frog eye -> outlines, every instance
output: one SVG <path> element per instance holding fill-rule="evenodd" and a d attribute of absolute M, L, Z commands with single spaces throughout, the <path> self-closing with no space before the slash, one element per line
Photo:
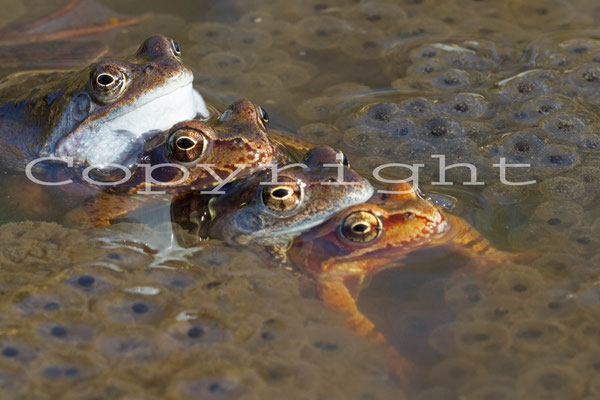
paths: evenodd
<path fill-rule="evenodd" d="M 294 181 L 291 181 L 280 184 L 282 185 L 268 185 L 263 188 L 261 192 L 261 199 L 263 204 L 270 210 L 279 212 L 292 210 L 301 203 L 303 196 L 302 186 Z"/>
<path fill-rule="evenodd" d="M 186 163 L 195 162 L 205 155 L 208 148 L 210 136 L 203 132 L 198 130 L 187 128 L 180 128 L 171 134 L 168 140 L 168 148 L 169 154 L 176 162 Z"/>
<path fill-rule="evenodd" d="M 262 107 L 258 106 L 257 107 L 258 115 L 261 122 L 266 129 L 267 126 L 269 121 L 269 117 L 267 113 Z"/>
<path fill-rule="evenodd" d="M 348 215 L 343 221 L 340 227 L 340 233 L 344 238 L 353 242 L 362 243 L 367 243 L 372 241 L 379 237 L 383 227 L 381 220 L 377 216 L 370 212 L 364 211 L 357 211 Z"/>
<path fill-rule="evenodd" d="M 171 50 L 176 57 L 181 57 L 182 55 L 182 53 L 178 43 L 173 40 L 170 41 L 171 46 Z"/>
<path fill-rule="evenodd" d="M 127 76 L 122 71 L 117 68 L 106 66 L 100 66 L 94 71 L 92 73 L 90 80 L 92 91 L 95 97 L 100 101 L 106 103 L 116 100 L 123 91 L 127 82 Z"/>

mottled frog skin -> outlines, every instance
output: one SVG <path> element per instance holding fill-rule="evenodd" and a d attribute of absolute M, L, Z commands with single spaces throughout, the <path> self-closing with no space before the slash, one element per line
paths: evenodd
<path fill-rule="evenodd" d="M 275 164 L 285 161 L 287 156 L 281 147 L 269 139 L 267 132 L 268 116 L 264 110 L 247 99 L 242 99 L 235 102 L 223 113 L 206 121 L 192 120 L 179 123 L 172 127 L 166 135 L 166 140 L 158 146 L 148 150 L 142 157 L 144 163 L 156 167 L 162 164 L 172 164 L 156 169 L 151 176 L 162 184 L 146 182 L 146 169 L 142 168 L 135 170 L 130 180 L 96 196 L 83 207 L 68 214 L 66 220 L 69 224 L 87 227 L 108 225 L 112 219 L 123 217 L 127 213 L 156 202 L 161 203 L 166 200 L 164 196 L 156 196 L 150 193 L 134 195 L 143 191 L 175 193 L 184 191 L 211 189 L 220 183 L 216 176 L 223 181 L 232 181 L 246 177 L 261 169 L 266 165 Z M 189 173 L 186 179 L 182 170 L 177 165 L 184 167 Z"/>
<path fill-rule="evenodd" d="M 182 121 L 192 119 L 197 116 L 208 117 L 208 112 L 202 98 L 192 87 L 193 73 L 182 62 L 180 49 L 176 42 L 161 35 L 155 35 L 143 42 L 135 54 L 125 59 L 106 59 L 77 71 L 50 72 L 46 71 L 22 72 L 10 75 L 0 81 L 0 168 L 22 170 L 29 161 L 42 157 L 60 157 L 72 159 L 75 165 L 87 165 L 113 163 L 128 165 L 141 150 L 145 139 Z"/>
<path fill-rule="evenodd" d="M 353 331 L 359 335 L 389 346 L 392 357 L 392 366 L 401 380 L 407 385 L 413 372 L 412 366 L 401 358 L 376 329 L 372 322 L 357 309 L 356 300 L 362 284 L 366 277 L 385 268 L 401 266 L 413 252 L 438 247 L 446 247 L 449 252 L 460 252 L 472 259 L 479 266 L 497 265 L 515 259 L 515 255 L 497 250 L 482 236 L 461 218 L 446 213 L 419 195 L 409 184 L 401 184 L 390 189 L 400 194 L 378 194 L 366 203 L 350 207 L 338 213 L 326 222 L 303 234 L 294 240 L 288 252 L 289 259 L 293 265 L 313 277 L 316 283 L 318 296 L 329 306 L 348 315 L 347 322 Z"/>
<path fill-rule="evenodd" d="M 211 198 L 208 207 L 212 218 L 208 236 L 237 244 L 253 244 L 275 248 L 286 245 L 296 235 L 321 223 L 336 212 L 350 206 L 364 202 L 372 195 L 373 189 L 369 182 L 347 166 L 347 161 L 342 153 L 324 145 L 311 150 L 302 161 L 305 168 L 296 167 L 278 171 L 277 176 L 277 184 L 271 184 L 274 177 L 271 169 L 259 173 L 247 180 L 234 183 L 228 190 L 227 194 Z"/>

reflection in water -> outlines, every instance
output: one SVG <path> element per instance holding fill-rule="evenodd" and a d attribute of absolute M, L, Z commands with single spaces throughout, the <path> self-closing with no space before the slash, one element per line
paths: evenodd
<path fill-rule="evenodd" d="M 403 355 L 423 369 L 427 378 L 410 398 L 578 399 L 598 397 L 597 351 L 600 341 L 597 262 L 598 213 L 594 206 L 598 193 L 598 122 L 600 50 L 595 23 L 600 11 L 594 1 L 393 1 L 301 1 L 257 0 L 210 2 L 145 2 L 143 9 L 156 12 L 146 23 L 122 28 L 103 37 L 114 54 L 131 54 L 143 39 L 158 31 L 176 38 L 205 98 L 220 109 L 242 96 L 268 109 L 272 125 L 287 127 L 305 139 L 342 148 L 355 170 L 370 178 L 373 168 L 385 162 L 424 163 L 419 179 L 434 198 L 452 198 L 453 213 L 463 216 L 499 248 L 516 252 L 537 252 L 535 260 L 479 273 L 461 269 L 468 260 L 456 255 L 434 255 L 374 276 L 360 296 L 357 306 Z M 112 398 L 144 392 L 144 398 L 402 398 L 401 389 L 389 378 L 384 350 L 350 334 L 340 317 L 326 310 L 315 298 L 307 279 L 279 268 L 268 268 L 266 256 L 215 241 L 187 248 L 175 240 L 168 208 L 141 212 L 104 230 L 84 232 L 49 223 L 19 222 L 0 226 L 0 289 L 3 294 L 0 306 L 0 393 L 7 398 L 36 391 L 52 397 L 76 387 L 78 397 Z M 1 221 L 25 219 L 51 211 L 49 218 L 59 221 L 63 212 L 50 203 L 53 197 L 23 189 L 20 196 L 1 191 Z M 447 163 L 468 162 L 478 166 L 478 178 L 485 186 L 437 186 L 437 161 L 430 154 L 446 154 Z M 492 165 L 501 156 L 513 163 L 531 163 L 531 169 L 512 169 L 506 177 L 512 181 L 538 180 L 536 185 L 502 186 Z M 139 14 L 139 3 L 105 0 L 100 3 L 122 14 Z M 468 169 L 449 169 L 446 179 L 461 182 L 470 179 Z M 388 169 L 386 178 L 402 178 L 405 170 Z M 18 187 L 13 178 L 3 179 L 3 187 Z M 8 1 L 11 10 L 22 10 L 20 2 Z M 14 211 L 17 204 L 25 204 L 26 211 Z"/>

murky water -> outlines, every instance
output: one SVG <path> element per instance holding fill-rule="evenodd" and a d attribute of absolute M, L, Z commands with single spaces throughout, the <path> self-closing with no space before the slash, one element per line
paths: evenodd
<path fill-rule="evenodd" d="M 444 257 L 378 274 L 361 294 L 358 304 L 397 349 L 425 370 L 427 382 L 407 399 L 592 399 L 600 397 L 600 273 L 598 269 L 600 221 L 596 204 L 600 190 L 598 115 L 600 100 L 600 7 L 596 1 L 405 0 L 360 2 L 352 0 L 277 0 L 174 2 L 102 1 L 118 13 L 155 12 L 155 16 L 144 23 L 100 36 L 115 55 L 128 53 L 150 34 L 161 32 L 177 40 L 206 100 L 220 107 L 234 99 L 246 96 L 267 109 L 275 126 L 284 127 L 312 141 L 342 148 L 355 168 L 368 177 L 374 167 L 387 162 L 425 163 L 420 178 L 423 188 L 434 197 L 453 204 L 452 212 L 468 220 L 500 249 L 540 253 L 529 265 L 513 265 L 483 273 L 452 272 L 465 263 L 458 257 Z M 339 317 L 314 298 L 302 297 L 297 276 L 275 265 L 270 267 L 249 249 L 237 249 L 215 241 L 199 248 L 183 249 L 174 241 L 167 212 L 139 216 L 137 223 L 119 223 L 109 229 L 83 232 L 54 223 L 17 222 L 0 225 L 0 398 L 86 398 L 401 399 L 404 391 L 388 376 L 385 350 L 352 335 Z M 467 162 L 476 165 L 482 186 L 459 185 L 470 178 L 467 169 L 449 170 L 446 178 L 458 183 L 453 186 L 431 185 L 440 178 L 432 154 L 446 154 L 446 163 Z M 30 12 L 42 14 L 60 4 L 34 1 L 3 0 L 2 24 Z M 4 222 L 27 219 L 51 200 L 42 198 L 15 212 L 15 201 L 3 192 L 0 217 Z M 509 181 L 537 180 L 535 185 L 503 186 L 493 165 L 502 155 L 510 162 L 531 164 L 530 168 L 509 169 Z M 389 169 L 387 178 L 407 176 L 404 169 Z"/>

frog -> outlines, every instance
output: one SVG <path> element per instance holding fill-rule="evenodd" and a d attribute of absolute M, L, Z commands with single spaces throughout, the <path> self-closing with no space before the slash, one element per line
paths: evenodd
<path fill-rule="evenodd" d="M 182 52 L 177 42 L 162 35 L 154 35 L 144 41 L 136 52 L 130 57 L 105 59 L 76 71 L 24 71 L 11 74 L 0 81 L 0 145 L 3 150 L 0 154 L 0 167 L 6 170 L 23 171 L 29 163 L 43 157 L 68 160 L 75 165 L 117 164 L 122 165 L 131 165 L 141 151 L 146 140 L 179 122 L 196 118 L 206 119 L 209 113 L 203 98 L 193 87 L 193 72 L 182 63 Z"/>
<path fill-rule="evenodd" d="M 390 356 L 390 366 L 405 385 L 410 386 L 417 368 L 408 361 L 403 359 L 368 318 L 359 311 L 356 300 L 366 278 L 386 268 L 402 266 L 416 252 L 422 253 L 441 248 L 445 251 L 461 253 L 473 261 L 472 267 L 486 268 L 514 261 L 519 257 L 515 254 L 498 250 L 482 235 L 463 219 L 447 212 L 424 197 L 422 192 L 407 182 L 401 182 L 377 193 L 367 202 L 349 207 L 337 213 L 330 219 L 297 237 L 292 242 L 287 252 L 287 261 L 300 271 L 312 277 L 316 286 L 316 294 L 331 308 L 345 314 L 347 324 L 353 332 L 362 337 L 387 346 Z"/>
<path fill-rule="evenodd" d="M 270 140 L 267 130 L 269 119 L 267 112 L 247 99 L 241 99 L 234 102 L 221 114 L 204 121 L 197 119 L 178 123 L 165 133 L 166 139 L 156 146 L 148 148 L 141 154 L 142 165 L 151 168 L 159 167 L 150 173 L 155 182 L 148 180 L 148 170 L 144 168 L 135 168 L 127 182 L 116 184 L 90 199 L 84 206 L 69 212 L 65 218 L 67 224 L 82 227 L 96 227 L 109 225 L 113 221 L 141 208 L 158 207 L 164 203 L 168 206 L 171 200 L 169 196 L 192 191 L 200 191 L 213 188 L 248 176 L 268 165 L 276 165 L 287 161 L 289 156 L 282 146 Z"/>
<path fill-rule="evenodd" d="M 364 202 L 372 196 L 373 188 L 369 181 L 361 176 L 350 168 L 347 159 L 342 152 L 329 146 L 319 146 L 307 152 L 301 163 L 289 164 L 282 168 L 267 168 L 242 181 L 234 182 L 227 187 L 225 194 L 217 195 L 202 199 L 192 195 L 173 203 L 171 211 L 173 221 L 195 229 L 194 233 L 204 240 L 211 239 L 221 239 L 233 245 L 251 246 L 267 252 L 274 257 L 283 257 L 288 245 L 296 235 L 321 223 L 336 212 L 350 206 Z"/>

